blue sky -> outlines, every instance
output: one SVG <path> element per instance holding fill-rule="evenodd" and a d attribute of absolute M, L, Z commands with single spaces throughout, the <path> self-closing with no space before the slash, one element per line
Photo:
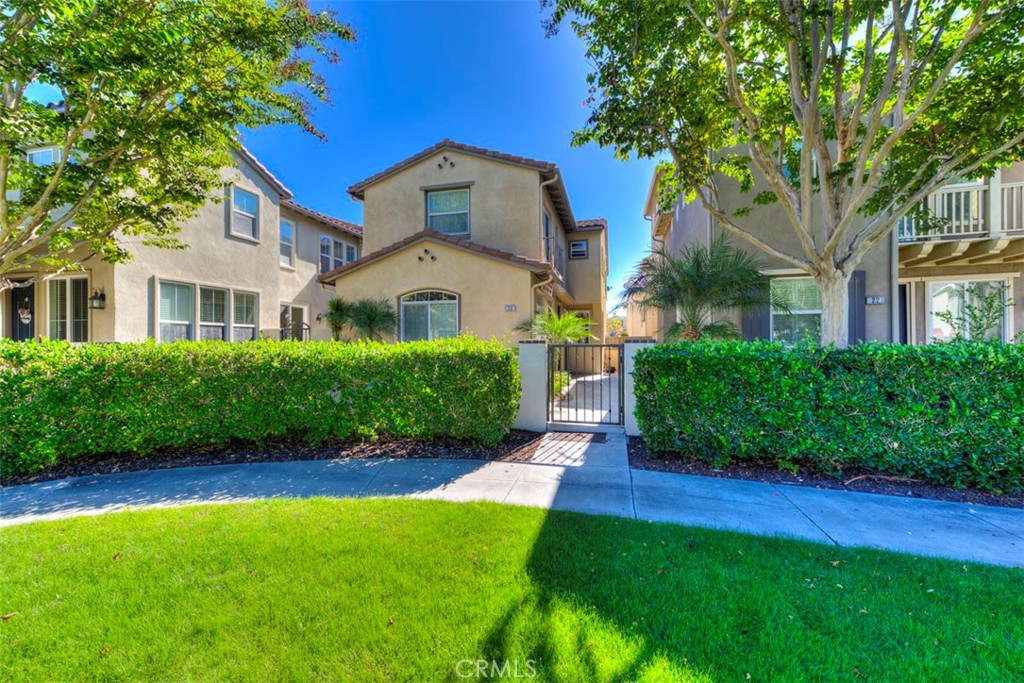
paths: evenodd
<path fill-rule="evenodd" d="M 554 162 L 561 168 L 576 218 L 603 216 L 609 220 L 610 301 L 617 301 L 624 279 L 648 248 L 649 225 L 641 213 L 654 162 L 649 160 L 617 161 L 611 149 L 570 147 L 571 132 L 584 124 L 590 110 L 585 107 L 587 66 L 581 42 L 567 29 L 546 40 L 538 1 L 524 0 L 517 2 L 331 2 L 341 19 L 355 28 L 357 43 L 341 46 L 342 63 L 321 67 L 331 89 L 332 106 L 318 106 L 313 119 L 329 138 L 325 144 L 293 127 L 277 127 L 245 133 L 244 144 L 294 192 L 299 202 L 347 220 L 362 222 L 362 206 L 345 194 L 346 187 L 446 137 L 458 141 Z"/>

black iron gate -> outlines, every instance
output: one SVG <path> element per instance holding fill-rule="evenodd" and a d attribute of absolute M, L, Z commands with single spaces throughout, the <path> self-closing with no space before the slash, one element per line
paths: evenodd
<path fill-rule="evenodd" d="M 622 425 L 624 420 L 623 384 L 620 377 L 623 355 L 622 344 L 574 344 L 551 344 L 548 348 L 548 421 L 587 424 Z"/>

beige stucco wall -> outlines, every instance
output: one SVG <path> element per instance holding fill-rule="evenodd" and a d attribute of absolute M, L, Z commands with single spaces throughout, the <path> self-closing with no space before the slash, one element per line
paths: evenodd
<path fill-rule="evenodd" d="M 605 231 L 588 230 L 569 233 L 567 237 L 568 241 L 585 240 L 588 244 L 588 259 L 570 259 L 566 251 L 567 277 L 575 303 L 574 308 L 581 308 L 591 311 L 592 324 L 592 334 L 599 340 L 603 340 L 606 332 L 606 287 L 608 267 L 607 258 L 607 236 Z"/>
<path fill-rule="evenodd" d="M 366 188 L 364 199 L 364 253 L 368 254 L 424 229 L 426 225 L 426 206 L 425 187 L 452 185 L 468 186 L 470 191 L 470 240 L 519 255 L 537 259 L 541 258 L 540 174 L 533 170 L 446 149 Z M 442 160 L 446 155 L 454 168 Z"/>
<path fill-rule="evenodd" d="M 395 303 L 397 309 L 399 296 L 421 290 L 441 290 L 457 294 L 460 298 L 460 332 L 471 333 L 483 338 L 522 338 L 512 331 L 516 325 L 531 315 L 531 288 L 534 278 L 530 271 L 429 240 L 413 245 L 344 275 L 337 282 L 338 291 L 347 299 L 386 298 Z M 516 311 L 505 311 L 505 305 L 515 306 Z"/>

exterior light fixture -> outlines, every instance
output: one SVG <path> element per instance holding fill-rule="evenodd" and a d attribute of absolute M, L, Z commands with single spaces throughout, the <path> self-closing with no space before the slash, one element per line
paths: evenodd
<path fill-rule="evenodd" d="M 106 304 L 105 297 L 105 292 L 101 289 L 93 289 L 89 299 L 89 309 L 105 309 Z"/>

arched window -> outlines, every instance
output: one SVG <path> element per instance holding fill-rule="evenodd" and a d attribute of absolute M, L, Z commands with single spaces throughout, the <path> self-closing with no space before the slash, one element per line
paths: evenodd
<path fill-rule="evenodd" d="M 459 299 L 458 295 L 442 291 L 419 291 L 402 296 L 400 301 L 401 317 L 401 340 L 408 341 L 434 339 L 457 336 L 459 332 Z"/>

